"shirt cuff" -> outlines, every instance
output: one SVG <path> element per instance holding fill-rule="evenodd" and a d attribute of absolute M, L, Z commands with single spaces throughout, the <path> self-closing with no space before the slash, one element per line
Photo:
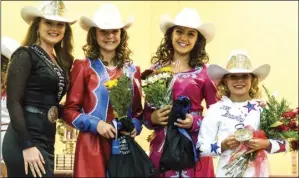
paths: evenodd
<path fill-rule="evenodd" d="M 33 142 L 30 140 L 26 140 L 25 142 L 24 140 L 23 147 L 22 146 L 23 150 L 27 149 L 28 148 L 34 147 L 35 146 Z"/>
<path fill-rule="evenodd" d="M 92 116 L 84 114 L 80 114 L 73 122 L 73 125 L 78 129 L 81 131 L 89 131 L 96 134 L 98 133 L 97 129 L 97 125 L 100 120 L 101 119 L 93 116 Z"/>
<path fill-rule="evenodd" d="M 271 144 L 271 148 L 270 153 L 272 154 L 274 153 L 285 152 L 287 151 L 287 147 L 288 145 L 286 141 L 284 140 L 279 140 L 271 139 L 267 139 L 269 140 Z"/>

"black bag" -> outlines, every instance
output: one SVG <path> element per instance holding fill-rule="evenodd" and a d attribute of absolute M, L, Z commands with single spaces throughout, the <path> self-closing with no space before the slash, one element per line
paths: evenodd
<path fill-rule="evenodd" d="M 108 173 L 109 177 L 152 177 L 157 174 L 157 170 L 154 166 L 151 160 L 145 152 L 135 140 L 129 136 L 125 135 L 123 135 L 118 138 L 114 139 L 113 142 L 112 146 L 117 146 L 119 143 L 119 149 L 115 148 L 112 148 L 112 153 L 109 160 L 108 165 Z"/>
<path fill-rule="evenodd" d="M 195 167 L 196 159 L 196 155 L 195 146 L 189 134 L 185 130 L 174 125 L 174 123 L 178 118 L 185 119 L 187 113 L 190 111 L 191 105 L 189 98 L 182 96 L 175 100 L 171 111 L 169 116 L 165 141 L 163 148 L 163 152 L 160 161 L 160 168 L 161 174 L 169 170 L 173 170 L 180 171 L 184 169 L 189 168 Z"/>

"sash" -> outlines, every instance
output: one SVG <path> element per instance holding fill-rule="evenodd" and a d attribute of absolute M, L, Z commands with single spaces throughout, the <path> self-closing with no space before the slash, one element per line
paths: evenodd
<path fill-rule="evenodd" d="M 108 108 L 109 100 L 109 94 L 107 89 L 104 84 L 104 83 L 110 79 L 108 74 L 103 63 L 102 64 L 101 60 L 93 60 L 90 58 L 88 58 L 90 62 L 91 65 L 90 66 L 96 73 L 99 79 L 99 83 L 94 92 L 96 99 L 96 105 L 95 105 L 93 110 L 89 113 L 90 115 L 95 116 L 106 122 Z"/>

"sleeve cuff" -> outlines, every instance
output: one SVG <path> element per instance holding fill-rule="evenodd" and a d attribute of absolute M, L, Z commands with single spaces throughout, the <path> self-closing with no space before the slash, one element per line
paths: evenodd
<path fill-rule="evenodd" d="M 200 157 L 201 156 L 217 156 L 222 154 L 221 149 L 221 143 L 217 142 L 213 142 L 215 143 L 207 144 L 203 144 L 197 143 L 197 150 L 199 150 Z"/>
<path fill-rule="evenodd" d="M 284 140 L 279 140 L 271 139 L 267 139 L 269 140 L 271 144 L 271 148 L 270 153 L 273 154 L 273 153 L 286 152 L 287 150 L 287 148 L 286 148 L 288 145 L 286 141 Z"/>
<path fill-rule="evenodd" d="M 24 140 L 23 146 L 23 150 L 29 148 L 34 147 L 35 146 L 33 142 L 30 140 L 26 140 L 25 142 Z"/>
<path fill-rule="evenodd" d="M 80 114 L 73 122 L 73 125 L 78 129 L 81 131 L 89 131 L 96 134 L 98 133 L 97 129 L 97 125 L 100 120 L 101 119 L 93 116 L 92 116 L 84 114 Z"/>

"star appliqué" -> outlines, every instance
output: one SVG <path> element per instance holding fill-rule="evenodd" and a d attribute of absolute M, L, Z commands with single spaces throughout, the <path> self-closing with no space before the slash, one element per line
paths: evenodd
<path fill-rule="evenodd" d="M 214 152 L 216 153 L 214 154 L 218 154 L 217 149 L 220 148 L 217 144 L 217 142 L 213 143 L 215 144 L 211 144 L 211 153 Z"/>
<path fill-rule="evenodd" d="M 256 101 L 257 103 L 257 108 L 258 108 L 261 113 L 263 109 L 263 107 L 264 107 L 262 103 L 264 102 L 261 101 Z"/>
<path fill-rule="evenodd" d="M 256 104 L 252 104 L 248 101 L 247 105 L 243 106 L 244 107 L 248 109 L 248 113 L 252 110 L 256 110 L 255 107 Z"/>

